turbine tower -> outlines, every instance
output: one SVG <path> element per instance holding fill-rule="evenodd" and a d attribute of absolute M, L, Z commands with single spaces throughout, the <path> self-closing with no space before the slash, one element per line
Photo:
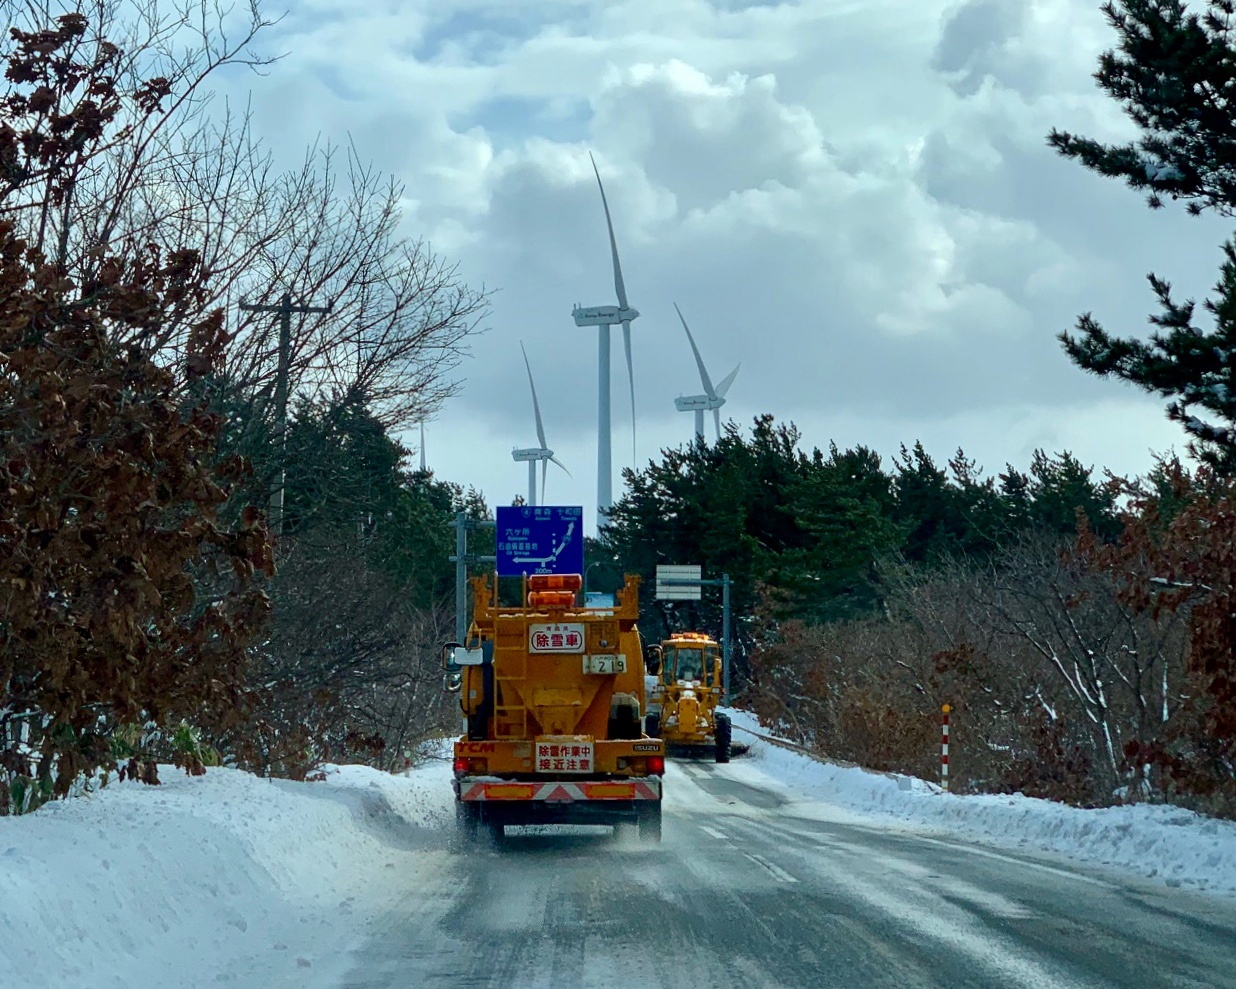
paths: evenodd
<path fill-rule="evenodd" d="M 528 358 L 521 341 L 521 346 L 528 375 L 534 410 L 536 430 L 540 446 L 536 448 L 513 449 L 512 454 L 513 460 L 528 463 L 528 479 L 529 483 L 528 504 L 532 506 L 538 505 L 537 496 L 536 465 L 539 460 L 542 468 L 541 491 L 543 499 L 548 462 L 552 462 L 562 469 L 570 476 L 570 472 L 554 455 L 554 451 L 547 448 L 546 440 L 539 405 Z"/>
<path fill-rule="evenodd" d="M 590 156 L 600 191 L 608 229 L 618 306 L 574 307 L 572 314 L 577 326 L 599 326 L 598 345 L 598 450 L 597 497 L 600 522 L 612 506 L 612 481 L 610 373 L 610 327 L 621 323 L 629 381 L 632 415 L 632 437 L 633 459 L 635 448 L 635 413 L 633 371 L 630 329 L 630 322 L 641 314 L 629 306 L 622 274 L 612 221 L 602 182 L 594 158 Z"/>
<path fill-rule="evenodd" d="M 423 420 L 420 424 L 420 449 L 419 453 L 420 459 L 420 472 L 426 472 L 425 432 Z"/>
<path fill-rule="evenodd" d="M 716 438 L 720 440 L 720 409 L 725 403 L 725 395 L 737 375 L 740 365 L 736 366 L 733 371 L 714 388 L 691 332 L 676 302 L 675 307 L 688 338 L 699 372 L 704 394 L 686 397 L 680 397 L 675 400 L 677 410 L 694 412 L 696 437 L 703 443 L 704 437 L 704 412 L 710 409 L 713 413 Z"/>

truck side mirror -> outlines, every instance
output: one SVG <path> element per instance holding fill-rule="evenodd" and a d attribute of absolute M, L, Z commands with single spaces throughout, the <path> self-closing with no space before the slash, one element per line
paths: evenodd
<path fill-rule="evenodd" d="M 460 670 L 464 667 L 481 666 L 492 661 L 493 646 L 491 642 L 485 642 L 476 648 L 470 649 L 457 643 L 448 644 L 444 649 L 444 664 L 446 669 L 452 672 Z"/>
<path fill-rule="evenodd" d="M 662 661 L 662 652 L 660 646 L 651 646 L 645 658 L 645 667 L 648 675 L 657 676 L 660 672 Z"/>
<path fill-rule="evenodd" d="M 441 651 L 441 665 L 443 670 L 449 673 L 457 673 L 459 670 L 459 665 L 455 658 L 456 650 L 463 649 L 462 644 L 454 641 L 443 644 Z"/>

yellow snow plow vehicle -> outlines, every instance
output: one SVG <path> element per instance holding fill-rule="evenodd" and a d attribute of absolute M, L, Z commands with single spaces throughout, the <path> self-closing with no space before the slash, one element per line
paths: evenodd
<path fill-rule="evenodd" d="M 665 769 L 664 744 L 641 731 L 645 698 L 644 660 L 637 628 L 639 577 L 628 576 L 614 606 L 594 610 L 575 603 L 583 579 L 577 574 L 527 576 L 520 607 L 499 607 L 496 582 L 485 576 L 473 579 L 474 617 L 465 643 L 449 642 L 442 648 L 447 690 L 459 691 L 467 732 L 454 743 L 454 788 L 460 837 L 475 839 L 483 829 L 498 839 L 507 825 L 554 824 L 636 825 L 641 841 L 661 840 L 662 777 Z"/>
<path fill-rule="evenodd" d="M 729 763 L 732 751 L 732 728 L 729 716 L 716 710 L 723 693 L 723 669 L 721 647 L 707 634 L 692 632 L 677 632 L 650 650 L 649 705 L 644 727 L 648 735 L 662 738 L 668 750 L 684 750 L 696 755 L 711 753 L 717 763 Z"/>

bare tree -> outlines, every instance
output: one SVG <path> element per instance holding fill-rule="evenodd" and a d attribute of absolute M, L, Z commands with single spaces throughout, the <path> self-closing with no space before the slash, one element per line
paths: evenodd
<path fill-rule="evenodd" d="M 939 771 L 938 732 L 940 705 L 948 702 L 954 710 L 953 784 L 976 790 L 1014 790 L 1076 802 L 1108 802 L 1123 782 L 1143 792 L 1150 781 L 1124 767 L 1130 743 L 1144 749 L 1180 711 L 1186 699 L 1187 615 L 1136 607 L 1122 597 L 1109 567 L 1092 560 L 1094 544 L 1084 539 L 1073 547 L 1050 535 L 1027 536 L 983 564 L 958 560 L 927 570 L 886 567 L 887 613 L 883 618 L 811 626 L 795 620 L 768 626 L 760 636 L 753 662 L 757 682 L 750 698 L 765 722 L 832 757 L 933 778 Z"/>
<path fill-rule="evenodd" d="M 274 61 L 253 51 L 256 35 L 269 24 L 253 0 L 240 9 L 203 0 L 27 0 L 2 7 L 4 34 L 47 31 L 67 17 L 81 21 L 73 43 L 62 51 L 64 62 L 106 70 L 115 95 L 106 103 L 87 85 L 82 70 L 65 73 L 59 86 L 42 79 L 8 77 L 11 84 L 31 86 L 39 95 L 22 124 L 38 132 L 57 116 L 92 120 L 98 132 L 87 153 L 84 144 L 55 166 L 28 161 L 10 173 L 7 210 L 26 217 L 23 232 L 66 271 L 89 276 L 97 267 L 102 253 L 131 250 L 152 240 L 165 244 L 186 242 L 171 236 L 192 215 L 192 231 L 199 234 L 202 220 L 245 202 L 237 187 L 216 186 L 208 196 L 209 185 L 192 182 L 225 162 L 233 165 L 231 178 L 247 180 L 262 170 L 246 126 L 237 128 L 227 112 L 220 123 L 212 118 L 209 78 L 226 65 L 261 69 Z"/>
<path fill-rule="evenodd" d="M 252 722 L 222 743 L 255 771 L 300 777 L 322 761 L 362 757 L 385 768 L 398 768 L 404 755 L 420 741 L 437 734 L 452 722 L 443 691 L 438 645 L 448 639 L 454 613 L 442 602 L 425 608 L 411 607 L 400 585 L 357 552 L 355 532 L 341 528 L 330 541 L 319 531 L 313 541 L 286 538 L 280 572 L 272 587 L 274 608 L 269 638 L 258 650 L 258 677 L 264 696 Z"/>
<path fill-rule="evenodd" d="M 231 288 L 255 302 L 274 303 L 282 294 L 331 305 L 330 313 L 294 317 L 287 361 L 292 391 L 301 397 L 325 403 L 353 391 L 362 392 L 371 411 L 388 428 L 404 427 L 427 416 L 457 389 L 450 375 L 467 351 L 467 341 L 488 311 L 488 296 L 463 284 L 457 266 L 432 253 L 426 244 L 400 236 L 402 186 L 363 163 L 350 145 L 341 166 L 338 147 L 311 148 L 300 170 L 283 176 L 274 195 L 278 210 L 288 221 Z M 228 387 L 266 402 L 271 394 L 278 367 L 278 337 L 270 317 L 245 314 L 237 320 L 234 359 L 228 369 Z"/>
<path fill-rule="evenodd" d="M 157 330 L 147 330 L 137 341 L 158 363 L 171 364 L 185 358 L 188 329 L 215 307 L 226 308 L 236 342 L 214 385 L 232 412 L 260 418 L 273 415 L 272 385 L 284 361 L 291 394 L 318 400 L 359 390 L 387 426 L 407 426 L 433 412 L 458 386 L 452 375 L 488 310 L 487 294 L 464 285 L 457 267 L 400 233 L 402 187 L 370 166 L 349 145 L 344 162 L 334 145 L 311 146 L 299 168 L 280 174 L 270 152 L 253 134 L 248 108 L 238 110 L 211 91 L 212 78 L 226 67 L 267 71 L 276 60 L 254 48 L 261 31 L 272 24 L 255 0 L 228 7 L 213 0 L 33 0 L 0 8 L 0 28 L 46 31 L 67 13 L 81 23 L 65 59 L 115 78 L 114 97 L 104 104 L 88 88 L 38 79 L 9 79 L 10 89 L 32 97 L 25 118 L 12 124 L 37 131 L 56 115 L 89 119 L 99 132 L 88 153 L 74 148 L 51 164 L 23 158 L 19 148 L 0 156 L 0 182 L 7 183 L 5 205 L 32 242 L 48 251 L 78 285 L 92 282 L 103 255 L 127 257 L 152 242 L 171 248 L 193 244 L 210 276 L 204 292 L 184 299 Z M 332 303 L 329 316 L 296 319 L 289 349 L 281 355 L 278 326 L 268 317 L 237 311 L 234 302 L 272 302 L 285 294 Z"/>
<path fill-rule="evenodd" d="M 1178 692 L 1184 669 L 1185 647 L 1183 616 L 1164 614 L 1157 618 L 1138 614 L 1119 599 L 1117 586 L 1110 577 L 1089 567 L 1085 555 L 1064 552 L 1056 541 L 1031 537 L 1002 555 L 981 579 L 972 582 L 969 598 L 981 621 L 998 630 L 1003 638 L 1029 647 L 1041 670 L 1063 693 L 1064 700 L 1091 724 L 1106 779 L 1113 784 L 1123 776 L 1121 750 L 1126 739 L 1147 739 L 1159 725 L 1168 720 L 1180 700 Z M 1052 718 L 1059 713 L 1040 690 L 1038 699 Z"/>

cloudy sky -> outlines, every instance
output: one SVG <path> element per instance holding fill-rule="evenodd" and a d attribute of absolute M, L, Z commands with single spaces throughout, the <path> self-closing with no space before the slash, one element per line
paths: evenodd
<path fill-rule="evenodd" d="M 634 324 L 638 463 L 690 438 L 692 417 L 674 410 L 673 398 L 702 390 L 673 302 L 682 306 L 715 382 L 742 362 L 722 415 L 746 426 L 763 411 L 799 424 L 806 447 L 865 444 L 887 455 L 919 438 L 941 462 L 960 446 L 993 474 L 1007 462 L 1025 468 L 1034 449 L 1072 450 L 1088 464 L 1136 473 L 1180 440 L 1157 401 L 1120 384 L 1092 379 L 1070 365 L 1054 336 L 1089 309 L 1113 331 L 1143 333 L 1153 301 L 1143 276 L 1157 270 L 1186 293 L 1205 294 L 1216 277 L 1223 226 L 1172 210 L 1150 212 L 1137 194 L 1052 153 L 1044 140 L 1052 126 L 1110 140 L 1131 137 L 1130 125 L 1092 80 L 1098 54 L 1115 40 L 1093 0 L 810 0 L 780 3 L 708 0 L 298 0 L 263 45 L 288 54 L 265 78 L 248 77 L 261 135 L 293 164 L 314 139 L 347 142 L 406 184 L 407 230 L 459 264 L 468 282 L 495 289 L 492 315 L 463 367 L 464 387 L 427 428 L 428 461 L 440 477 L 478 486 L 495 506 L 526 490 L 526 469 L 509 458 L 512 447 L 536 445 L 531 403 L 519 348 L 524 341 L 536 375 L 548 440 L 574 476 L 550 468 L 549 502 L 595 505 L 597 331 L 573 325 L 571 307 L 615 303 L 604 217 L 587 152 L 594 152 L 608 193 L 631 303 L 643 313 Z M 614 477 L 633 462 L 630 412 L 619 332 L 613 334 Z"/>

